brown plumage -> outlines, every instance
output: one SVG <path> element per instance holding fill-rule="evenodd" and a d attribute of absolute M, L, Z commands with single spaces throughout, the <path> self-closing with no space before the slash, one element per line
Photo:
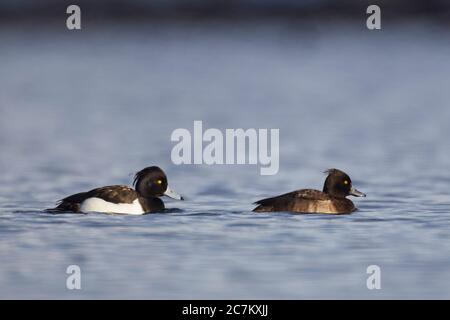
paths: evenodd
<path fill-rule="evenodd" d="M 258 205 L 253 211 L 256 212 L 269 212 L 284 211 L 304 213 L 346 214 L 353 212 L 356 208 L 351 200 L 345 197 L 349 195 L 360 196 L 366 196 L 352 187 L 352 183 L 350 177 L 342 171 L 335 169 L 331 169 L 326 171 L 328 175 L 325 181 L 323 191 L 308 189 L 304 189 L 295 191 L 278 196 L 260 200 L 254 203 Z"/>

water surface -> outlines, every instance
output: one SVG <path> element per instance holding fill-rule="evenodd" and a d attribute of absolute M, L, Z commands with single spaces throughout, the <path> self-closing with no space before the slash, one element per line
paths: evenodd
<path fill-rule="evenodd" d="M 0 169 L 0 298 L 270 298 L 274 299 L 331 298 L 450 298 L 450 175 L 449 164 L 450 74 L 448 30 L 425 23 L 400 25 L 373 34 L 355 24 L 316 25 L 213 23 L 207 26 L 187 23 L 132 26 L 92 26 L 79 33 L 69 33 L 54 25 L 38 29 L 28 26 L 4 26 L 0 31 Z M 261 176 L 257 166 L 174 166 L 170 159 L 172 131 L 177 128 L 192 128 L 194 120 L 202 120 L 205 128 L 280 128 L 280 172 L 273 176 Z M 187 198 L 186 202 L 165 201 L 170 212 L 143 216 L 47 214 L 41 210 L 54 205 L 54 201 L 73 193 L 108 184 L 131 184 L 134 172 L 154 163 L 165 169 L 172 187 Z M 321 189 L 324 178 L 323 171 L 332 166 L 348 171 L 356 187 L 369 196 L 354 201 L 360 209 L 356 214 L 340 216 L 251 213 L 253 200 L 306 187 Z M 82 291 L 66 290 L 66 267 L 75 263 L 82 269 Z M 366 289 L 366 267 L 375 264 L 382 268 L 382 290 Z"/>

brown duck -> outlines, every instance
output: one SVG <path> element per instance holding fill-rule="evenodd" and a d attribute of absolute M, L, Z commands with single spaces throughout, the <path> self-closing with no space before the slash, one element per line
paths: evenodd
<path fill-rule="evenodd" d="M 259 212 L 271 212 L 284 211 L 304 213 L 344 214 L 351 213 L 357 209 L 351 200 L 345 198 L 350 195 L 358 197 L 365 197 L 366 195 L 353 187 L 350 177 L 343 171 L 336 169 L 330 169 L 324 172 L 328 174 L 324 184 L 323 191 L 308 189 L 304 189 L 295 191 L 271 198 L 262 199 L 253 204 L 259 205 L 252 211 Z"/>

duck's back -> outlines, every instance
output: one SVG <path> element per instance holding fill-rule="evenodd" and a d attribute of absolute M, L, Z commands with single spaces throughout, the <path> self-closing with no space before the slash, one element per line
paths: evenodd
<path fill-rule="evenodd" d="M 285 211 L 305 213 L 319 213 L 340 214 L 353 212 L 356 208 L 351 201 L 345 198 L 335 198 L 319 190 L 307 189 L 303 189 L 288 193 L 275 197 L 263 199 L 254 203 L 258 205 L 253 211 L 258 212 L 268 212 Z"/>
<path fill-rule="evenodd" d="M 52 211 L 59 211 L 82 212 L 93 211 L 108 212 L 112 209 L 107 210 L 106 206 L 112 207 L 111 206 L 123 204 L 136 206 L 137 210 L 141 206 L 139 202 L 139 196 L 135 190 L 125 185 L 115 185 L 111 186 L 106 186 L 75 194 L 62 199 L 56 208 L 49 210 Z M 99 207 L 104 205 L 105 209 L 101 210 L 93 210 L 94 207 Z"/>

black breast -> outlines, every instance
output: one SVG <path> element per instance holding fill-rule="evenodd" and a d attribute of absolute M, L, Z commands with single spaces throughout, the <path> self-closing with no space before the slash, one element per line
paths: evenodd
<path fill-rule="evenodd" d="M 165 207 L 163 201 L 160 199 L 156 197 L 152 198 L 147 198 L 139 197 L 139 201 L 145 213 L 156 212 L 162 211 Z"/>

